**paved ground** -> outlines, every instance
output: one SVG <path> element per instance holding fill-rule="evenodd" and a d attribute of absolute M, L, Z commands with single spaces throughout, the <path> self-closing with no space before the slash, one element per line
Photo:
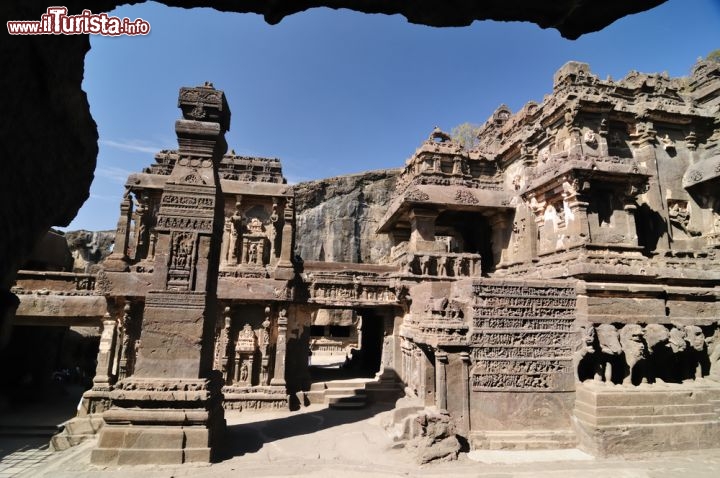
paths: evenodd
<path fill-rule="evenodd" d="M 251 415 L 232 412 L 227 414 L 228 426 L 227 446 L 222 461 L 212 464 L 174 466 L 96 467 L 89 464 L 90 450 L 94 443 L 90 442 L 64 452 L 51 454 L 28 445 L 25 455 L 11 454 L 0 459 L 0 467 L 9 459 L 15 460 L 12 473 L 0 474 L 0 478 L 12 476 L 29 477 L 99 477 L 116 478 L 128 476 L 154 478 L 257 477 L 284 477 L 289 476 L 323 478 L 380 476 L 385 477 L 442 477 L 469 476 L 481 478 L 545 477 L 620 478 L 720 477 L 720 449 L 701 452 L 687 452 L 628 458 L 596 459 L 575 450 L 532 452 L 474 452 L 455 462 L 417 466 L 408 452 L 395 446 L 380 425 L 385 410 L 376 406 L 367 409 L 337 411 L 318 406 L 311 406 L 299 412 L 273 412 Z"/>
<path fill-rule="evenodd" d="M 33 401 L 19 399 L 11 406 L 4 401 L 0 407 L 0 478 L 11 478 L 35 469 L 57 457 L 48 448 L 50 437 L 58 430 L 57 426 L 76 414 L 78 403 L 84 387 L 77 385 L 68 385 L 49 388 L 44 395 L 45 400 Z M 31 472 L 28 476 L 33 476 Z"/>

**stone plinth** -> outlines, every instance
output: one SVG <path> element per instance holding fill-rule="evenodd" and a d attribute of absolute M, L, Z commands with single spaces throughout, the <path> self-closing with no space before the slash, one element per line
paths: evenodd
<path fill-rule="evenodd" d="M 214 380 L 151 380 L 133 379 L 122 382 L 111 394 L 114 406 L 103 414 L 105 424 L 96 449 L 92 451 L 91 463 L 116 465 L 133 464 L 171 464 L 189 462 L 205 462 L 213 460 L 213 452 L 224 430 L 224 421 L 221 405 L 221 394 Z"/>
<path fill-rule="evenodd" d="M 579 446 L 584 450 L 600 456 L 647 452 L 689 450 L 695 450 L 716 446 L 720 441 L 720 414 L 717 407 L 720 402 L 720 383 L 705 380 L 684 384 L 660 384 L 632 387 L 585 383 L 577 386 L 574 416 L 574 424 L 579 440 Z"/>

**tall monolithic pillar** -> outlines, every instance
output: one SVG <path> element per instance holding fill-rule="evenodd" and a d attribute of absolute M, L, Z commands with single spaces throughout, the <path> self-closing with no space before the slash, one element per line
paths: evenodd
<path fill-rule="evenodd" d="M 225 426 L 222 408 L 221 379 L 212 372 L 217 279 L 222 233 L 224 225 L 222 194 L 218 174 L 218 165 L 227 148 L 223 134 L 229 129 L 230 112 L 223 92 L 207 84 L 193 88 L 181 88 L 178 103 L 184 117 L 176 122 L 179 157 L 163 189 L 156 227 L 157 238 L 152 283 L 144 304 L 143 323 L 134 375 L 118 382 L 110 395 L 114 406 L 103 414 L 105 424 L 91 458 L 93 464 L 130 464 L 204 462 L 212 460 Z"/>

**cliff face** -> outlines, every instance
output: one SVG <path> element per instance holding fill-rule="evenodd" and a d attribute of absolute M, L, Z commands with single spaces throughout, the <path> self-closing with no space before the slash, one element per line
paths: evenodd
<path fill-rule="evenodd" d="M 66 232 L 65 237 L 74 261 L 73 272 L 97 272 L 99 265 L 112 251 L 115 239 L 115 231 L 93 231 L 80 230 Z"/>
<path fill-rule="evenodd" d="M 379 221 L 385 213 L 400 170 L 378 170 L 359 174 L 343 176 L 301 183 L 295 186 L 296 222 L 296 245 L 295 252 L 306 261 L 326 261 L 376 263 L 390 252 L 391 243 L 387 236 L 374 234 Z"/>

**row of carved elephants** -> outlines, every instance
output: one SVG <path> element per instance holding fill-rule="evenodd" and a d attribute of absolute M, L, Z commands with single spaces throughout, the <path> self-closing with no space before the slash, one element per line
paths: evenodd
<path fill-rule="evenodd" d="M 717 324 L 708 326 L 651 324 L 643 325 L 633 323 L 629 324 L 595 324 L 581 327 L 582 339 L 578 348 L 574 355 L 575 377 L 578 382 L 592 381 L 626 385 L 638 385 L 644 383 L 680 383 L 686 381 L 699 380 L 709 376 L 720 377 L 720 328 Z"/>

